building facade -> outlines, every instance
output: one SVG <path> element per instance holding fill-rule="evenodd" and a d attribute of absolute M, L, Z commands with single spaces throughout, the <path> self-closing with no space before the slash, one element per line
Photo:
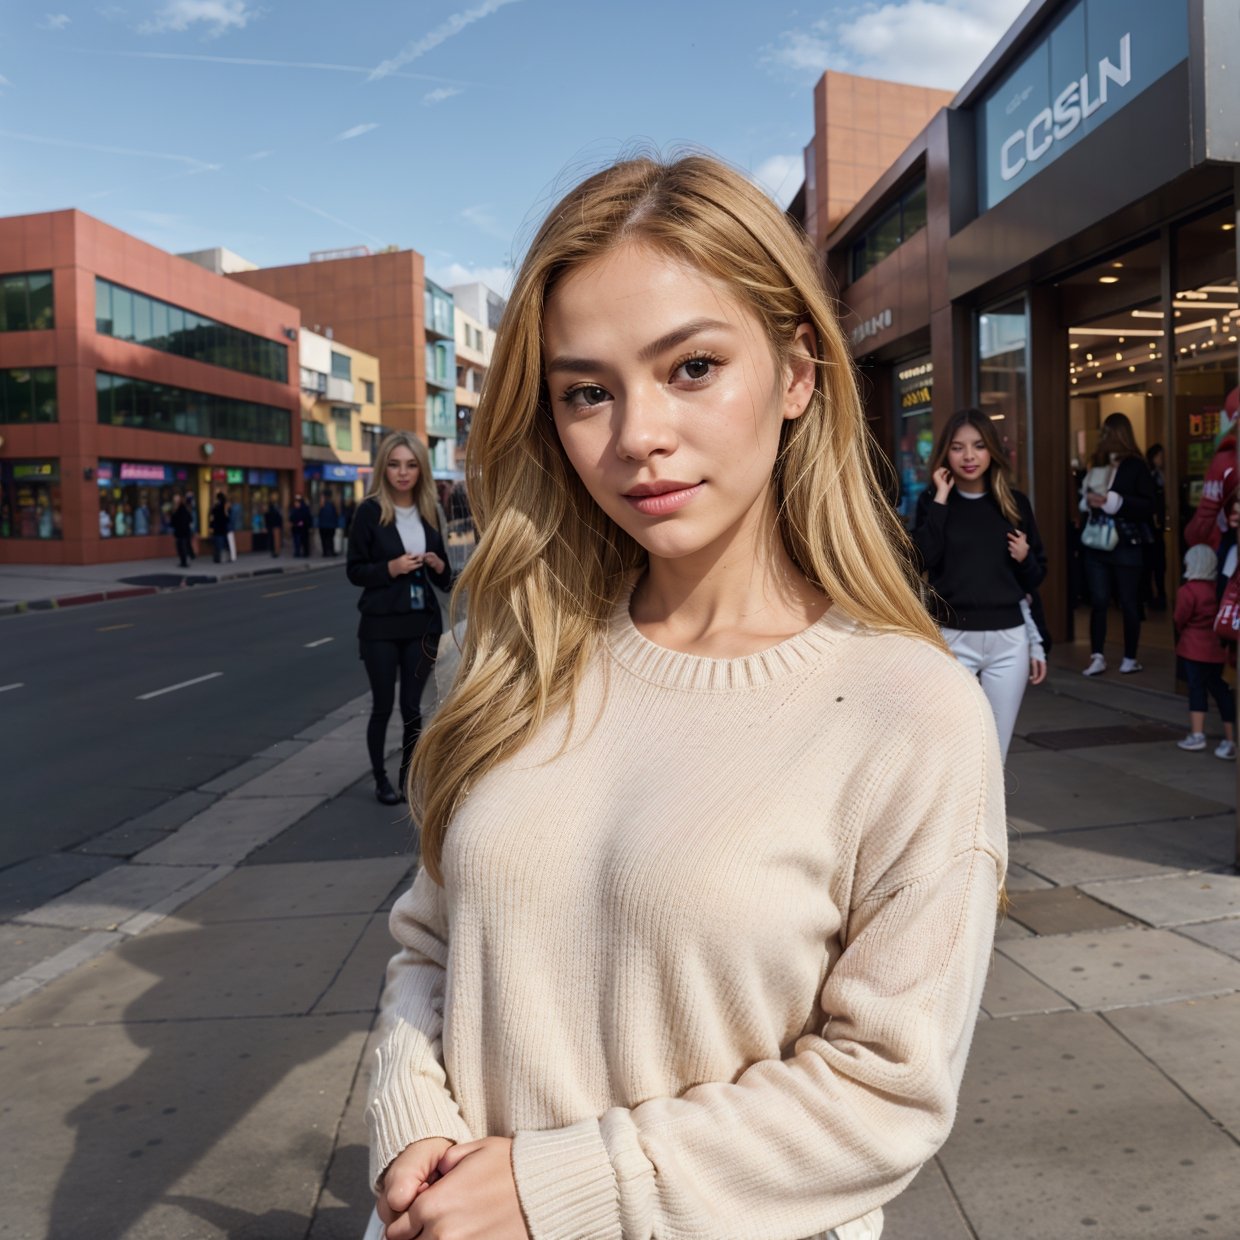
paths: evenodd
<path fill-rule="evenodd" d="M 301 426 L 304 494 L 316 512 L 325 490 L 339 503 L 362 498 L 369 483 L 375 450 L 383 432 L 380 418 L 381 402 L 380 369 L 378 359 L 336 340 L 304 329 L 300 333 L 300 352 Z"/>
<path fill-rule="evenodd" d="M 456 450 L 458 467 L 463 464 L 474 411 L 477 407 L 494 346 L 495 333 L 458 304 L 455 311 L 456 349 Z"/>
<path fill-rule="evenodd" d="M 456 462 L 456 409 L 455 308 L 452 294 L 428 279 L 424 287 L 424 301 L 426 372 L 426 412 L 424 433 L 430 452 L 432 467 L 437 474 L 454 471 Z"/>
<path fill-rule="evenodd" d="M 906 517 L 925 486 L 933 436 L 955 408 L 977 406 L 997 425 L 1021 487 L 1031 493 L 1053 569 L 1042 591 L 1055 637 L 1071 636 L 1073 591 L 1069 578 L 1079 479 L 1106 415 L 1119 409 L 1130 415 L 1142 446 L 1165 446 L 1169 587 L 1175 582 L 1183 527 L 1193 512 L 1238 379 L 1237 217 L 1240 122 L 1234 71 L 1240 52 L 1234 0 L 1167 0 L 1140 6 L 1121 0 L 1048 0 L 1030 4 L 951 105 L 940 110 L 822 242 L 825 262 L 842 300 L 874 432 L 896 465 Z"/>
<path fill-rule="evenodd" d="M 237 545 L 245 551 L 270 497 L 285 504 L 301 465 L 297 383 L 299 317 L 295 307 L 232 283 L 76 211 L 0 218 L 0 562 L 85 564 L 174 555 L 167 517 L 178 493 L 193 507 L 202 533 L 213 494 L 224 490 L 245 514 Z"/>
<path fill-rule="evenodd" d="M 228 272 L 229 280 L 299 306 L 302 323 L 314 332 L 343 341 L 378 360 L 383 382 L 381 421 L 384 428 L 409 430 L 428 439 L 426 289 L 423 255 L 412 250 L 392 250 L 371 254 L 361 247 L 356 251 L 299 264 Z M 435 340 L 453 338 L 449 313 L 446 331 L 433 333 Z"/>

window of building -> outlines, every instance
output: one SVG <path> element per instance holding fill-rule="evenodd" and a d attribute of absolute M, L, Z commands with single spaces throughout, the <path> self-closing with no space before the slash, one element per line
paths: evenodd
<path fill-rule="evenodd" d="M 1028 357 L 1029 339 L 1026 303 L 1023 296 L 977 315 L 977 405 L 991 420 L 1011 465 L 1016 485 L 1025 491 L 1033 488 L 1028 450 Z"/>
<path fill-rule="evenodd" d="M 102 372 L 96 375 L 97 395 L 97 419 L 100 424 L 129 427 L 265 444 L 289 445 L 291 432 L 289 410 Z"/>
<path fill-rule="evenodd" d="M 56 370 L 52 368 L 25 369 L 14 368 L 0 370 L 0 423 L 53 423 L 58 421 Z"/>
<path fill-rule="evenodd" d="M 333 406 L 331 410 L 334 445 L 337 450 L 353 451 L 352 419 L 352 411 L 346 407 Z"/>
<path fill-rule="evenodd" d="M 192 466 L 142 462 L 124 462 L 100 460 L 96 469 L 100 513 L 99 530 L 101 537 L 137 537 L 171 533 L 170 518 L 175 494 L 191 501 L 196 492 L 198 470 Z"/>
<path fill-rule="evenodd" d="M 328 376 L 324 373 L 304 367 L 300 367 L 300 386 L 305 390 L 322 394 L 326 392 Z"/>
<path fill-rule="evenodd" d="M 283 344 L 210 319 L 185 309 L 125 288 L 97 276 L 96 281 L 96 329 L 98 333 L 195 360 L 283 383 L 288 381 L 288 348 Z"/>
<path fill-rule="evenodd" d="M 0 460 L 0 538 L 54 539 L 62 537 L 62 505 L 59 460 Z"/>
<path fill-rule="evenodd" d="M 327 425 L 313 420 L 302 419 L 302 437 L 304 445 L 330 447 Z"/>
<path fill-rule="evenodd" d="M 363 380 L 365 402 L 373 404 L 375 400 L 375 391 L 373 382 L 367 380 Z"/>
<path fill-rule="evenodd" d="M 331 356 L 331 373 L 333 377 L 345 380 L 351 380 L 351 358 L 347 355 L 332 351 Z"/>
<path fill-rule="evenodd" d="M 0 331 L 46 330 L 54 326 L 52 279 L 50 271 L 7 275 L 0 277 Z"/>
<path fill-rule="evenodd" d="M 926 226 L 926 182 L 921 179 L 903 193 L 899 200 L 886 209 L 853 244 L 851 251 L 851 278 L 854 282 Z"/>

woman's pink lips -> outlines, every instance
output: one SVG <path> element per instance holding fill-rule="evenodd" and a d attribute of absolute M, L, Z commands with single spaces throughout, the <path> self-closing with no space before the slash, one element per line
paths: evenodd
<path fill-rule="evenodd" d="M 704 484 L 700 482 L 691 486 L 654 495 L 625 495 L 624 498 L 636 509 L 645 515 L 656 516 L 666 515 L 677 510 L 692 501 L 701 490 Z"/>

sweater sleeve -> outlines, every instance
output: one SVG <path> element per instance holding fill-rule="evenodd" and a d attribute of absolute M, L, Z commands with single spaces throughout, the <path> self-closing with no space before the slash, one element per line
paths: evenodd
<path fill-rule="evenodd" d="M 1030 502 L 1023 494 L 1018 496 L 1018 505 L 1029 547 L 1028 554 L 1023 562 L 1015 565 L 1016 576 L 1020 585 L 1026 593 L 1030 593 L 1038 588 L 1047 575 L 1047 557 Z"/>
<path fill-rule="evenodd" d="M 945 544 L 945 530 L 948 511 L 947 505 L 934 502 L 930 491 L 924 491 L 918 500 L 911 537 L 920 557 L 922 570 L 932 574 L 941 565 Z"/>
<path fill-rule="evenodd" d="M 722 1235 L 808 1236 L 859 1218 L 898 1194 L 948 1136 L 989 961 L 1006 847 L 1002 776 L 992 721 L 978 690 L 966 701 L 939 711 L 946 748 L 930 756 L 924 746 L 904 741 L 884 771 L 863 827 L 843 949 L 826 975 L 815 1026 L 780 1059 L 755 1062 L 731 1082 L 699 1084 L 677 1097 L 657 1097 L 555 1130 L 516 1132 L 512 1156 L 517 1189 L 533 1240 L 649 1240 L 661 1236 L 713 1240 Z"/>
<path fill-rule="evenodd" d="M 366 1116 L 370 1134 L 370 1183 L 375 1186 L 392 1160 L 414 1141 L 430 1137 L 443 1137 L 456 1143 L 473 1140 L 448 1087 L 441 1046 L 447 955 L 447 934 L 443 892 L 420 867 L 413 885 L 392 907 L 390 928 L 401 949 L 389 964 L 380 1013 L 381 1039 L 375 1053 L 375 1075 Z"/>
<path fill-rule="evenodd" d="M 389 572 L 387 560 L 378 558 L 379 553 L 376 548 L 377 524 L 370 512 L 359 509 L 354 521 L 348 544 L 346 570 L 349 581 L 356 586 L 364 588 L 381 588 L 390 584 L 393 580 Z"/>

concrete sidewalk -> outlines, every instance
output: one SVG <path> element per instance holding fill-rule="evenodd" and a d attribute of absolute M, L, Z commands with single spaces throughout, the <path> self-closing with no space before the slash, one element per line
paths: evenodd
<path fill-rule="evenodd" d="M 141 596 L 163 591 L 277 574 L 321 570 L 345 565 L 345 555 L 294 559 L 288 550 L 276 558 L 265 552 L 245 553 L 234 562 L 215 563 L 202 553 L 186 570 L 179 567 L 175 558 L 137 560 L 85 566 L 0 564 L 0 616 L 35 610 L 47 610 Z"/>
<path fill-rule="evenodd" d="M 365 773 L 362 697 L 152 821 L 110 834 L 128 862 L 0 926 L 5 1193 L 0 1203 L 0 1235 L 32 1240 L 103 1236 L 127 1240 L 359 1240 L 370 1209 L 362 1118 L 368 1045 L 387 956 L 386 911 L 411 874 L 410 829 L 400 815 L 375 803 Z M 1028 694 L 1008 767 L 1012 909 L 1001 930 L 954 1132 L 946 1146 L 888 1211 L 887 1240 L 1176 1240 L 1191 1236 L 1240 1238 L 1240 880 L 1233 870 L 1235 765 L 1178 750 L 1184 703 L 1145 686 L 1054 671 L 1049 685 Z"/>

